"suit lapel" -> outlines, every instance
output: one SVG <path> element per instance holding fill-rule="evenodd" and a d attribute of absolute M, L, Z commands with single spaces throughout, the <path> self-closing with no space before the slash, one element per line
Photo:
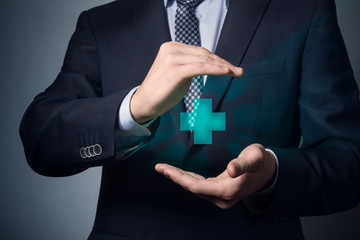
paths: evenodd
<path fill-rule="evenodd" d="M 242 62 L 243 58 L 254 35 L 260 23 L 269 3 L 272 0 L 231 0 L 228 11 L 224 23 L 215 53 L 217 55 L 232 63 L 234 65 L 239 67 Z M 218 108 L 233 78 L 228 76 L 208 76 L 201 98 L 211 98 L 213 105 L 213 111 L 217 111 Z M 191 134 L 191 138 L 189 142 L 189 148 L 193 147 L 193 134 Z"/>
<path fill-rule="evenodd" d="M 271 0 L 231 0 L 228 11 L 221 33 L 215 53 L 226 60 L 239 67 L 243 58 L 262 18 L 270 1 Z M 224 76 L 208 76 L 206 84 L 201 98 L 209 98 L 213 99 L 213 110 L 217 109 L 218 106 L 226 92 L 231 82 L 232 77 Z"/>
<path fill-rule="evenodd" d="M 155 0 L 150 0 L 144 1 L 140 0 L 136 0 L 133 11 L 133 19 L 135 28 L 142 44 L 149 58 L 149 61 L 153 62 L 162 43 L 169 41 L 171 41 L 166 11 L 164 8 L 163 1 Z"/>

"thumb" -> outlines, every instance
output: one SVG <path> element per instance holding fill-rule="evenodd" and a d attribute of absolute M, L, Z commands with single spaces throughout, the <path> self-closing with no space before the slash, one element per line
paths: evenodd
<path fill-rule="evenodd" d="M 246 159 L 242 158 L 236 158 L 229 162 L 227 166 L 227 171 L 230 177 L 235 178 L 245 173 L 249 170 L 249 166 L 250 166 Z"/>

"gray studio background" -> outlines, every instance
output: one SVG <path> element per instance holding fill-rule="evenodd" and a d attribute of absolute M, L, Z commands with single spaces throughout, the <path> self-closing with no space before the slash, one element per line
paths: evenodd
<path fill-rule="evenodd" d="M 0 239 L 31 240 L 77 240 L 86 239 L 91 229 L 95 215 L 98 192 L 100 184 L 100 168 L 92 169 L 72 177 L 60 178 L 50 178 L 37 175 L 27 166 L 18 132 L 18 127 L 23 113 L 35 95 L 46 88 L 55 78 L 60 69 L 68 41 L 75 27 L 77 18 L 81 11 L 111 1 L 101 0 L 0 0 L 0 138 Z M 331 240 L 342 239 L 351 240 L 360 239 L 360 210 L 355 210 L 333 215 L 321 217 L 302 218 L 305 236 L 310 240 Z M 354 71 L 359 85 L 360 75 L 360 0 L 337 0 L 339 22 L 348 50 Z"/>

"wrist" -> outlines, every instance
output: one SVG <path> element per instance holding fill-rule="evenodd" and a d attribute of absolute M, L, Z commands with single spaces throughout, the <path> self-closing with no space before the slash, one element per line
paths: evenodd
<path fill-rule="evenodd" d="M 130 101 L 130 112 L 132 117 L 138 124 L 142 124 L 150 120 L 155 118 L 155 116 L 154 116 L 149 113 L 151 111 L 146 111 L 146 104 L 142 104 L 138 97 L 137 92 L 135 92 L 132 97 Z"/>

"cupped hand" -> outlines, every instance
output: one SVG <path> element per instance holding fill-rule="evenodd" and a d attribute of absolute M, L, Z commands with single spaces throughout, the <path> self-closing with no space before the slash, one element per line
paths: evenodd
<path fill-rule="evenodd" d="M 177 42 L 167 42 L 161 46 L 156 58 L 145 79 L 133 96 L 130 103 L 130 111 L 135 121 L 142 123 L 159 116 L 173 107 L 185 96 L 189 89 L 191 83 L 191 79 L 195 76 L 202 75 L 216 75 L 241 76 L 243 73 L 243 69 L 235 66 L 216 55 L 201 47 L 189 45 Z"/>
<path fill-rule="evenodd" d="M 276 170 L 276 163 L 275 156 L 270 152 L 266 151 L 262 145 L 258 144 L 252 144 L 243 150 L 237 158 L 229 162 L 224 172 L 215 177 L 205 178 L 201 175 L 183 170 L 167 164 L 157 164 L 155 167 L 156 171 L 162 174 L 189 191 L 211 202 L 222 209 L 228 209 L 241 200 L 266 186 L 273 177 Z"/>

